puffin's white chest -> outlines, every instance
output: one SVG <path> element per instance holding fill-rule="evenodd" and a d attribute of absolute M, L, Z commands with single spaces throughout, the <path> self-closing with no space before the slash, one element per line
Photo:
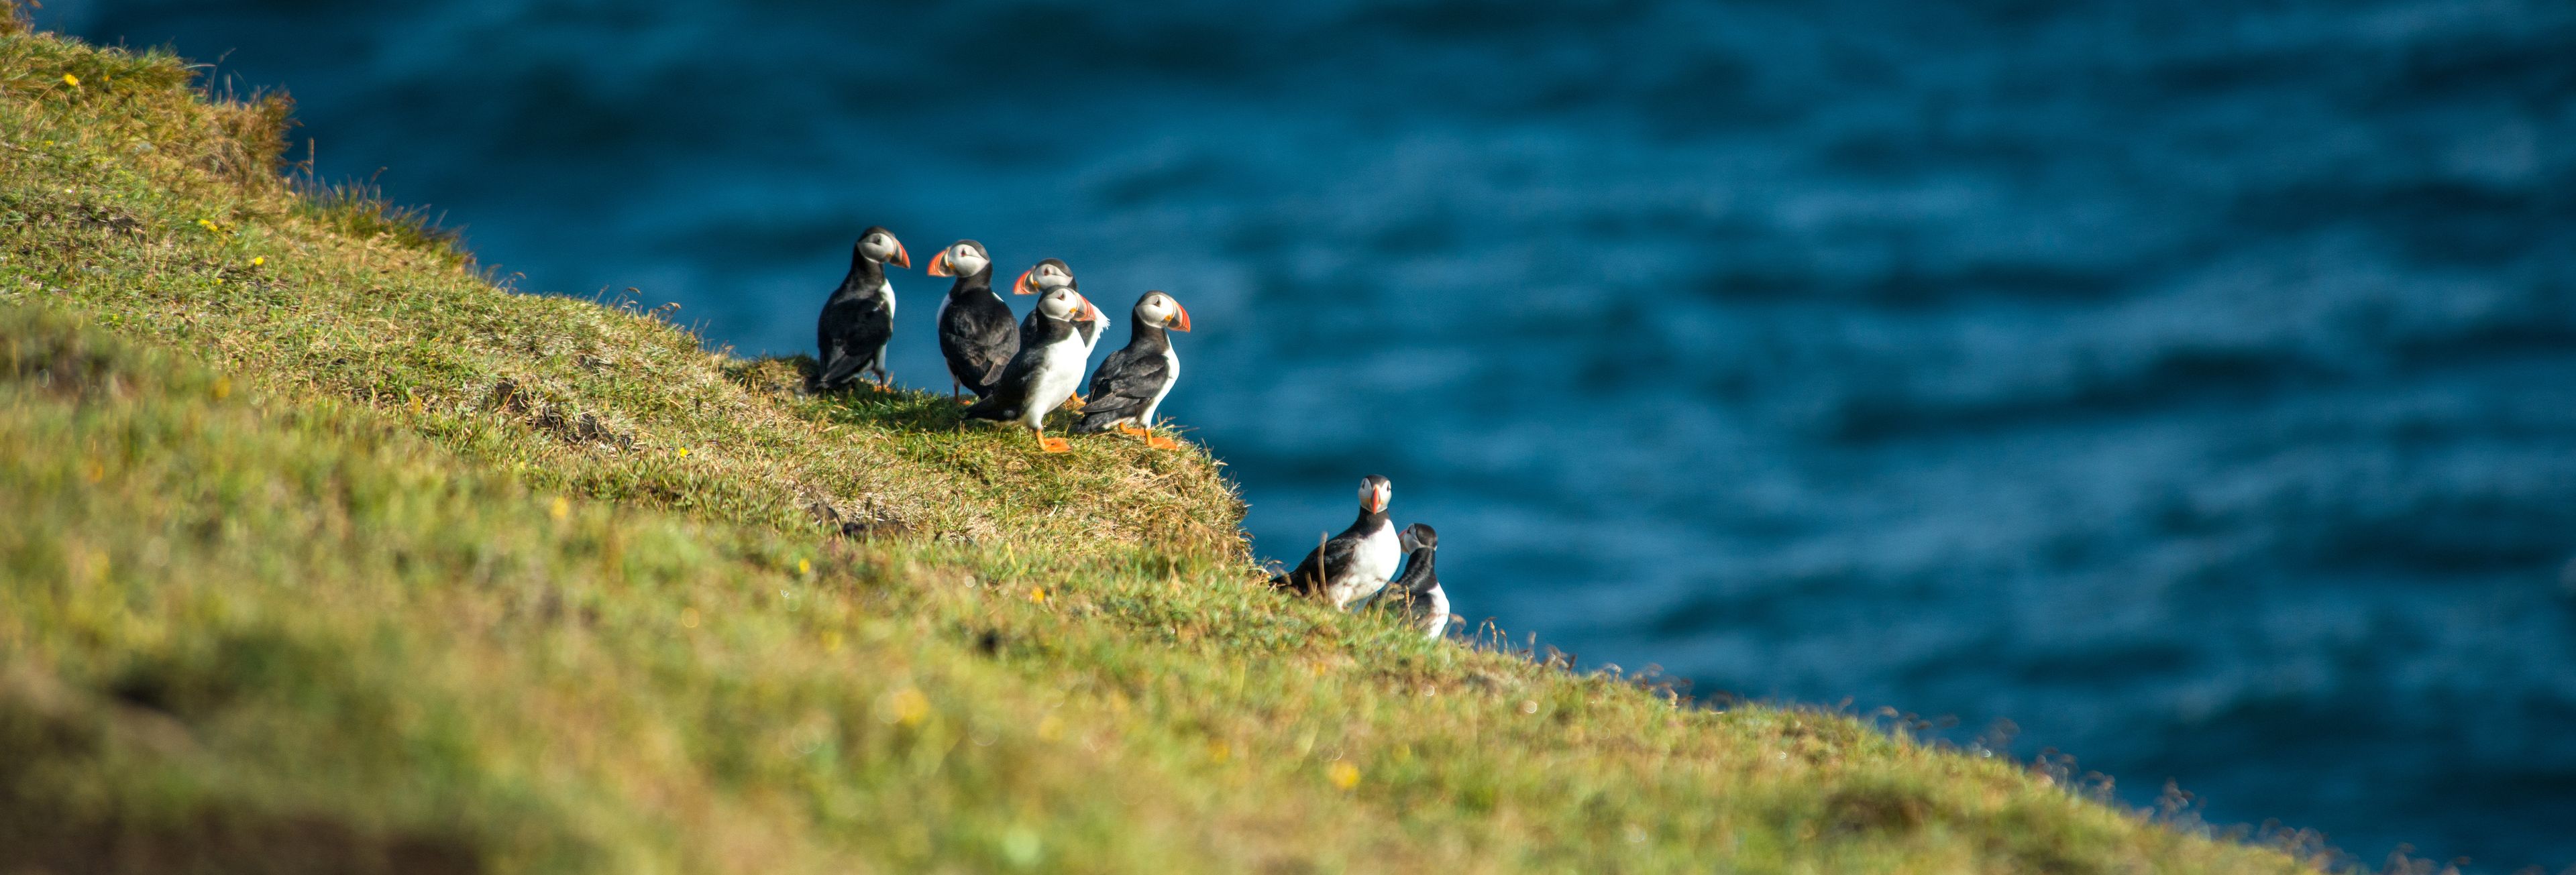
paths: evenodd
<path fill-rule="evenodd" d="M 1077 333 L 1083 338 L 1083 347 L 1086 357 L 1095 350 L 1101 338 L 1108 334 L 1113 322 L 1108 316 L 1102 314 Z"/>
<path fill-rule="evenodd" d="M 1175 350 L 1167 347 L 1162 353 L 1166 369 L 1167 380 L 1159 387 L 1140 413 L 1139 424 L 1147 427 L 1151 427 L 1160 404 L 1177 383 L 1181 373 L 1181 366 Z"/>
<path fill-rule="evenodd" d="M 1023 422 L 1034 428 L 1039 427 L 1047 414 L 1063 404 L 1077 388 L 1088 357 L 1088 348 L 1077 333 L 1047 345 L 1043 351 L 1043 357 L 1031 381 L 1028 403 L 1023 412 Z"/>
<path fill-rule="evenodd" d="M 1347 608 L 1378 593 L 1392 577 L 1402 557 L 1397 532 L 1392 525 L 1382 525 L 1362 538 L 1353 553 L 1351 566 L 1340 579 L 1332 582 L 1330 598 L 1336 608 Z"/>

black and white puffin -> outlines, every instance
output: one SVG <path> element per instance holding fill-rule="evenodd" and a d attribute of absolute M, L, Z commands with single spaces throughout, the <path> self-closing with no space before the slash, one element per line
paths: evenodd
<path fill-rule="evenodd" d="M 890 383 L 883 358 L 891 337 L 896 298 L 882 267 L 887 264 L 908 269 L 909 257 L 901 243 L 883 227 L 869 227 L 854 243 L 850 269 L 821 312 L 817 328 L 819 365 L 811 387 L 820 392 L 840 389 L 864 372 L 872 373 L 879 389 Z"/>
<path fill-rule="evenodd" d="M 967 418 L 1017 422 L 1032 431 L 1044 451 L 1052 453 L 1070 450 L 1064 439 L 1043 437 L 1044 418 L 1072 395 L 1087 364 L 1088 350 L 1075 325 L 1098 316 L 1097 308 L 1070 287 L 1060 287 L 1044 293 L 1037 306 L 1033 329 L 1023 329 L 1020 348 L 989 393 L 964 411 Z"/>
<path fill-rule="evenodd" d="M 1094 371 L 1083 416 L 1072 429 L 1077 434 L 1099 433 L 1114 428 L 1124 433 L 1146 437 L 1149 445 L 1163 450 L 1178 447 L 1176 441 L 1151 433 L 1157 408 L 1180 376 L 1180 365 L 1166 330 L 1191 331 L 1190 313 L 1166 292 L 1148 290 L 1132 308 L 1131 340 L 1126 346 L 1113 353 Z"/>
<path fill-rule="evenodd" d="M 1366 476 L 1358 492 L 1360 507 L 1356 522 L 1309 553 L 1293 571 L 1272 580 L 1272 585 L 1303 595 L 1318 595 L 1337 609 L 1345 609 L 1380 592 L 1395 572 L 1401 553 L 1398 535 L 1387 512 L 1392 492 L 1391 481 L 1381 475 Z"/>
<path fill-rule="evenodd" d="M 964 239 L 937 253 L 926 266 L 926 273 L 934 277 L 951 276 L 957 278 L 941 302 L 936 320 L 939 345 L 952 377 L 952 397 L 962 387 L 980 398 L 989 393 L 1017 350 L 1020 330 L 1009 307 L 991 288 L 992 262 L 982 243 Z"/>
<path fill-rule="evenodd" d="M 1399 546 L 1406 556 L 1403 574 L 1388 584 L 1389 603 L 1430 639 L 1437 640 L 1441 637 L 1450 619 L 1450 602 L 1439 584 L 1434 568 L 1437 534 L 1429 525 L 1417 523 L 1408 526 L 1398 534 Z"/>

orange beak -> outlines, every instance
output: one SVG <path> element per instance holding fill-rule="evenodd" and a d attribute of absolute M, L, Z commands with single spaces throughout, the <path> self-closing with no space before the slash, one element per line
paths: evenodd
<path fill-rule="evenodd" d="M 1174 301 L 1175 314 L 1167 321 L 1173 329 L 1185 333 L 1191 331 L 1191 322 L 1188 310 Z"/>
<path fill-rule="evenodd" d="M 948 261 L 946 249 L 935 255 L 928 265 L 926 271 L 929 276 L 938 277 L 946 277 L 954 275 Z"/>
<path fill-rule="evenodd" d="M 1075 321 L 1082 322 L 1096 321 L 1101 315 L 1100 311 L 1086 298 L 1079 298 L 1082 307 L 1077 311 Z"/>
<path fill-rule="evenodd" d="M 1029 295 L 1039 293 L 1032 281 L 1032 277 L 1035 267 L 1023 272 L 1015 281 L 1013 287 L 1014 293 L 1020 295 Z"/>
<path fill-rule="evenodd" d="M 1388 493 L 1384 490 L 1377 490 L 1372 492 L 1369 502 L 1369 511 L 1373 513 L 1384 511 L 1388 504 Z"/>
<path fill-rule="evenodd" d="M 891 262 L 895 267 L 907 269 L 911 266 L 908 251 L 898 242 L 896 252 Z"/>

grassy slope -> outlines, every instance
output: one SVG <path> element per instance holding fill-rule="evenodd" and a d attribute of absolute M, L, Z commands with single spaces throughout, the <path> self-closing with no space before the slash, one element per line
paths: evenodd
<path fill-rule="evenodd" d="M 1841 716 L 1761 707 L 1691 711 L 1636 686 L 1407 635 L 1378 617 L 1343 617 L 1264 592 L 1235 532 L 1241 505 L 1203 453 L 1155 454 L 1111 437 L 1050 459 L 1003 430 L 953 430 L 954 408 L 928 395 L 819 400 L 794 393 L 795 363 L 732 360 L 645 312 L 498 290 L 446 245 L 364 199 L 300 196 L 272 166 L 285 104 L 207 101 L 181 62 L 19 32 L 0 37 L 0 513 L 0 756 L 0 871 L 31 864 L 68 870 L 787 871 L 867 869 L 1274 870 L 2285 871 L 2288 855 L 2192 836 L 2077 797 L 2015 765 L 1915 744 Z M 855 540 L 817 522 L 818 503 L 848 521 L 900 520 L 908 532 Z"/>

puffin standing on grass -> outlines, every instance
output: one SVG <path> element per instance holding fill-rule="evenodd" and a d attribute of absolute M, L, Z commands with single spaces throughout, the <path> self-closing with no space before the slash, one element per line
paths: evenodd
<path fill-rule="evenodd" d="M 1173 297 L 1161 291 L 1147 291 L 1132 308 L 1131 340 L 1126 346 L 1113 353 L 1094 371 L 1083 415 L 1072 431 L 1082 435 L 1116 429 L 1127 434 L 1145 437 L 1148 445 L 1162 450 L 1179 447 L 1175 440 L 1152 433 L 1156 410 L 1176 382 L 1181 367 L 1166 330 L 1191 331 L 1190 315 Z"/>
<path fill-rule="evenodd" d="M 932 276 L 957 278 L 940 305 L 936 320 L 939 345 L 952 377 L 952 398 L 961 388 L 972 391 L 979 399 L 990 393 L 1017 350 L 1020 332 L 1009 307 L 991 288 L 992 262 L 984 246 L 975 240 L 961 240 L 933 256 L 925 271 Z"/>
<path fill-rule="evenodd" d="M 1292 572 L 1272 579 L 1272 585 L 1303 595 L 1319 595 L 1336 609 L 1345 609 L 1380 592 L 1394 573 L 1401 555 L 1398 535 L 1387 514 L 1392 492 L 1391 481 L 1381 475 L 1366 476 L 1358 492 L 1360 507 L 1356 522 L 1309 553 Z"/>
<path fill-rule="evenodd" d="M 1098 309 L 1070 287 L 1061 287 L 1045 292 L 1033 314 L 1034 329 L 1022 331 L 1020 348 L 989 393 L 964 411 L 966 418 L 1017 422 L 1031 431 L 1045 452 L 1058 453 L 1070 450 L 1064 439 L 1043 437 L 1044 417 L 1065 402 L 1078 384 L 1088 360 L 1088 349 L 1075 326 L 1098 317 Z"/>
<path fill-rule="evenodd" d="M 818 368 L 810 387 L 816 391 L 833 391 L 843 387 L 864 372 L 871 373 L 880 391 L 890 384 L 884 361 L 886 348 L 891 338 L 896 298 L 882 267 L 886 264 L 908 269 L 910 258 L 901 243 L 883 227 L 870 227 L 854 242 L 851 267 L 836 291 L 828 300 L 818 320 Z"/>
<path fill-rule="evenodd" d="M 1406 563 L 1402 575 L 1388 584 L 1392 605 L 1431 641 L 1440 639 L 1450 619 L 1450 604 L 1436 577 L 1434 566 L 1437 538 L 1436 532 L 1428 525 L 1416 523 L 1399 532 L 1399 545 L 1406 555 Z"/>

